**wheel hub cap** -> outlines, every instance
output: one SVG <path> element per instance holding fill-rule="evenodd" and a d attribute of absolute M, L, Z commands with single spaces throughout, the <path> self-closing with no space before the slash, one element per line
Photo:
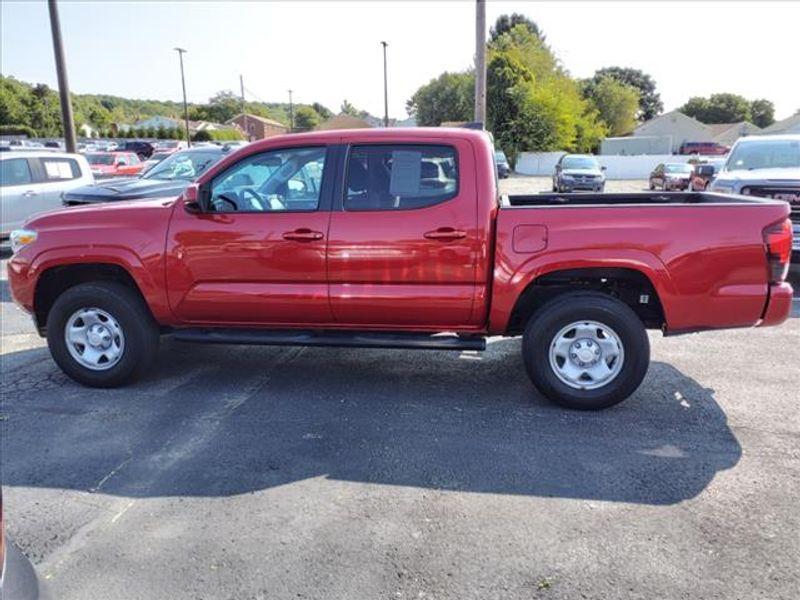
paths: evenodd
<path fill-rule="evenodd" d="M 67 348 L 71 356 L 81 365 L 92 370 L 107 370 L 117 364 L 123 355 L 125 340 L 124 333 L 117 319 L 108 312 L 98 308 L 84 308 L 75 312 L 67 321 L 64 334 Z"/>
<path fill-rule="evenodd" d="M 605 386 L 616 378 L 621 370 L 624 359 L 624 350 L 620 337 L 608 326 L 595 321 L 577 321 L 569 324 L 556 333 L 551 343 L 549 356 L 551 368 L 561 382 L 573 388 L 584 390 L 596 389 Z"/>

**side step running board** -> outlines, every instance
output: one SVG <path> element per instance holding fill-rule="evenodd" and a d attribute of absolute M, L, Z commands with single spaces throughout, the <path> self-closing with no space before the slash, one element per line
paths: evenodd
<path fill-rule="evenodd" d="M 441 350 L 486 350 L 486 340 L 482 337 L 460 337 L 456 335 L 433 335 L 423 334 L 350 332 L 293 330 L 270 330 L 223 328 L 204 329 L 200 327 L 174 330 L 173 338 L 184 342 L 257 345 L 348 347 L 371 348 L 418 349 Z"/>

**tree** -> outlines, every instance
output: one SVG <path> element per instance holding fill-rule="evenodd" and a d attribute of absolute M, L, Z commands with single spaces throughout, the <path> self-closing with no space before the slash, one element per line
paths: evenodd
<path fill-rule="evenodd" d="M 166 129 L 163 125 L 159 125 L 155 133 L 155 137 L 158 139 L 165 139 L 166 137 Z"/>
<path fill-rule="evenodd" d="M 710 98 L 694 97 L 678 110 L 683 113 L 707 124 L 730 123 L 745 121 L 751 121 L 751 105 L 745 98 L 739 95 L 728 93 L 711 94 Z"/>
<path fill-rule="evenodd" d="M 332 111 L 320 103 L 315 101 L 311 106 L 314 110 L 319 116 L 321 120 L 326 120 L 332 117 L 333 115 Z"/>
<path fill-rule="evenodd" d="M 207 120 L 218 123 L 224 123 L 241 113 L 241 99 L 229 90 L 224 90 L 219 92 L 209 99 L 209 103 L 205 109 L 206 119 L 199 120 Z"/>
<path fill-rule="evenodd" d="M 359 111 L 346 99 L 342 103 L 340 109 L 340 114 L 357 117 L 359 115 Z"/>
<path fill-rule="evenodd" d="M 751 102 L 750 107 L 751 117 L 752 123 L 762 128 L 767 127 L 775 122 L 774 113 L 774 105 L 771 101 L 764 99 L 756 99 Z"/>
<path fill-rule="evenodd" d="M 588 80 L 584 85 L 584 95 L 596 108 L 600 119 L 607 125 L 609 134 L 613 136 L 623 135 L 631 132 L 637 124 L 636 116 L 640 107 L 638 90 L 632 86 L 620 82 L 609 76 L 604 76 L 598 81 L 594 79 Z"/>
<path fill-rule="evenodd" d="M 438 126 L 443 122 L 452 121 L 459 122 L 472 120 L 473 116 L 474 80 L 474 74 L 470 72 L 456 73 L 445 72 L 418 89 L 406 104 L 407 112 L 422 126 Z"/>
<path fill-rule="evenodd" d="M 639 94 L 639 111 L 635 118 L 642 120 L 650 120 L 665 110 L 660 97 L 656 90 L 656 83 L 649 75 L 637 69 L 613 66 L 597 70 L 594 75 L 592 81 L 597 83 L 605 77 L 610 77 L 619 82 L 635 88 Z"/>
<path fill-rule="evenodd" d="M 496 20 L 495 24 L 490 30 L 490 40 L 494 41 L 504 34 L 510 31 L 517 25 L 524 25 L 531 34 L 544 41 L 545 37 L 536 23 L 524 15 L 517 13 L 510 15 L 503 14 Z"/>
<path fill-rule="evenodd" d="M 320 116 L 311 106 L 299 106 L 295 112 L 295 128 L 304 131 L 311 130 L 318 126 L 320 122 Z"/>
<path fill-rule="evenodd" d="M 550 48 L 520 23 L 490 44 L 489 64 L 498 56 L 502 56 L 515 71 L 523 73 L 518 66 L 524 67 L 530 75 L 530 80 L 515 84 L 511 94 L 513 101 L 517 104 L 518 118 L 508 122 L 509 131 L 513 131 L 514 143 L 520 151 L 568 150 L 585 152 L 595 149 L 606 132 L 606 127 L 599 119 L 596 109 L 583 97 L 579 86 L 562 67 Z M 505 137 L 504 126 L 498 124 L 493 130 L 496 138 Z M 490 103 L 487 95 L 487 110 L 490 116 L 494 111 L 494 100 Z M 491 88 L 493 84 L 489 83 L 489 94 L 493 99 Z M 502 146 L 508 153 L 515 151 Z M 495 63 L 492 69 L 502 66 Z"/>

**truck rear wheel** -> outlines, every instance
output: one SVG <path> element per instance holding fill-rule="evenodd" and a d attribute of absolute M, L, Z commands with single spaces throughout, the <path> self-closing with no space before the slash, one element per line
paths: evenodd
<path fill-rule="evenodd" d="M 537 311 L 528 322 L 523 337 L 523 357 L 529 377 L 540 392 L 555 403 L 568 408 L 583 410 L 599 410 L 621 402 L 633 393 L 641 383 L 648 369 L 650 349 L 646 331 L 641 321 L 631 308 L 613 297 L 595 292 L 575 292 L 558 296 Z"/>
<path fill-rule="evenodd" d="M 77 285 L 68 289 L 56 299 L 47 317 L 47 341 L 53 359 L 68 376 L 79 383 L 92 387 L 115 387 L 127 383 L 143 373 L 152 363 L 156 356 L 159 342 L 159 330 L 148 309 L 135 291 L 124 285 L 113 282 L 95 282 Z"/>

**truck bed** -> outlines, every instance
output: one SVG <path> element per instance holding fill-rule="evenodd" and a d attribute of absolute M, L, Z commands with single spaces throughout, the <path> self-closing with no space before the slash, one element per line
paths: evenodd
<path fill-rule="evenodd" d="M 579 275 L 581 270 L 612 267 L 644 275 L 651 282 L 663 309 L 667 332 L 672 333 L 727 327 L 746 327 L 756 325 L 763 318 L 770 293 L 763 230 L 789 216 L 787 202 L 714 193 L 643 192 L 639 193 L 594 193 L 512 195 L 502 199 L 496 222 L 495 278 L 493 283 L 492 324 L 504 323 L 511 312 L 520 286 L 555 271 L 568 271 Z"/>

